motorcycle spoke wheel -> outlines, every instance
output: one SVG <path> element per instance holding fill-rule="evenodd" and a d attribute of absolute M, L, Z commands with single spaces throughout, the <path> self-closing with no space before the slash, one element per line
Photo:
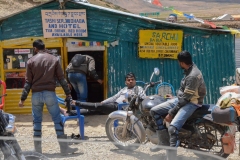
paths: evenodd
<path fill-rule="evenodd" d="M 230 155 L 229 154 L 225 154 L 223 151 L 222 145 L 221 138 L 225 131 L 220 127 L 216 124 L 210 123 L 205 122 L 207 123 L 201 123 L 197 125 L 198 131 L 199 131 L 201 135 L 201 139 L 199 139 L 197 144 L 199 145 L 194 148 L 201 151 L 213 153 L 215 155 L 217 155 L 226 158 Z"/>
<path fill-rule="evenodd" d="M 124 138 L 122 134 L 124 126 L 127 122 L 122 119 L 118 118 L 108 118 L 106 124 L 106 128 L 105 126 L 107 137 L 108 135 L 109 140 L 113 142 L 115 146 L 119 148 L 119 149 L 130 150 L 134 150 L 138 148 L 140 142 L 137 137 L 132 131 L 132 125 L 131 123 L 127 124 L 127 128 L 126 135 L 125 134 Z"/>

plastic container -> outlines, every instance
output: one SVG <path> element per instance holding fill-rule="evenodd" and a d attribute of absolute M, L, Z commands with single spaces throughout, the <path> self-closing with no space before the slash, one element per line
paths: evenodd
<path fill-rule="evenodd" d="M 235 142 L 235 138 L 234 135 L 233 135 L 230 133 L 225 133 L 221 139 L 223 147 L 224 152 L 225 154 L 229 154 L 234 153 Z"/>
<path fill-rule="evenodd" d="M 239 118 L 240 116 L 240 104 L 232 104 L 232 105 L 236 111 Z"/>

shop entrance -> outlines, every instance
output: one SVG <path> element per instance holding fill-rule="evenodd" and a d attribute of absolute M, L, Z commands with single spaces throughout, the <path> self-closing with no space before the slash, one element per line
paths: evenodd
<path fill-rule="evenodd" d="M 68 65 L 74 55 L 77 54 L 88 55 L 93 57 L 95 61 L 95 67 L 96 71 L 100 78 L 101 79 L 103 80 L 104 72 L 104 63 L 103 59 L 104 51 L 76 51 L 72 52 L 68 52 Z M 87 77 L 88 93 L 88 97 L 87 101 L 90 102 L 100 102 L 104 100 L 104 96 L 103 83 L 102 85 L 97 82 L 97 81 L 93 79 L 88 75 Z M 72 91 L 72 95 L 73 99 L 77 99 L 76 93 L 73 89 Z"/>

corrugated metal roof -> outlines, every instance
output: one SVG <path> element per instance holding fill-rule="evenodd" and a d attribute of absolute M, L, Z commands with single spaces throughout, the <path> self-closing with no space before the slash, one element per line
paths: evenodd
<path fill-rule="evenodd" d="M 120 11 L 113 9 L 102 7 L 103 6 L 98 6 L 93 4 L 81 2 L 69 1 L 72 3 L 80 4 L 83 5 L 97 9 L 118 14 L 136 18 L 141 19 L 148 21 L 152 21 L 153 22 L 166 24 L 170 26 L 177 26 L 185 28 L 190 28 L 202 30 L 211 31 L 229 32 L 231 32 L 230 31 L 219 29 L 216 30 L 203 28 L 187 26 L 182 24 L 174 23 L 169 22 L 160 20 L 147 17 L 145 17 L 138 15 L 121 11 Z M 1 21 L 8 18 L 21 13 L 29 10 L 33 8 L 35 8 L 43 5 L 49 3 L 51 3 L 55 0 L 50 0 L 49 2 L 43 3 L 39 5 L 33 7 L 22 11 L 20 12 L 15 13 L 6 17 L 1 18 L 0 21 Z"/>

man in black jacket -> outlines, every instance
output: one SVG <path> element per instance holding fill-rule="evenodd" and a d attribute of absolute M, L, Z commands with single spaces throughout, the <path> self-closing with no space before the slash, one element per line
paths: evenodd
<path fill-rule="evenodd" d="M 55 129 L 58 139 L 67 139 L 67 135 L 64 134 L 64 128 L 60 114 L 60 111 L 55 91 L 56 85 L 56 78 L 57 78 L 63 89 L 67 97 L 71 99 L 71 92 L 66 81 L 64 77 L 63 71 L 57 57 L 50 54 L 45 50 L 45 44 L 40 39 L 33 42 L 33 50 L 36 54 L 28 60 L 27 65 L 25 83 L 24 87 L 19 104 L 19 108 L 24 106 L 24 101 L 26 100 L 30 90 L 32 90 L 32 107 L 34 136 L 36 138 L 41 138 L 42 132 L 42 113 L 44 104 L 46 104 L 48 110 L 51 115 L 54 122 Z M 68 143 L 64 142 L 59 142 L 61 152 L 63 155 L 76 152 L 79 149 L 75 148 L 69 148 Z M 35 151 L 42 153 L 41 141 L 34 140 Z"/>

